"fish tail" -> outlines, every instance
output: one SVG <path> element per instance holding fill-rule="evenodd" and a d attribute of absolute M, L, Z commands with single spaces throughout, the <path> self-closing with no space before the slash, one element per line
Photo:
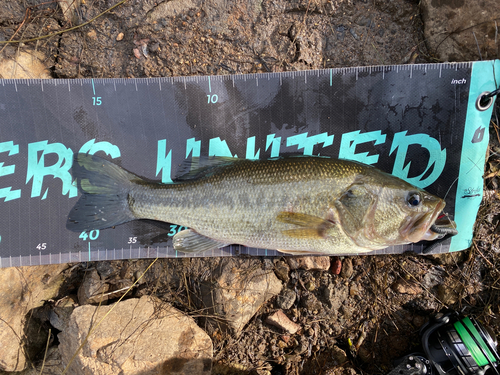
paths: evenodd
<path fill-rule="evenodd" d="M 69 214 L 66 227 L 73 231 L 81 231 L 107 228 L 137 219 L 130 208 L 128 200 L 129 193 L 135 182 L 140 181 L 139 177 L 106 160 L 99 157 L 80 153 L 75 156 L 72 171 L 82 195 Z"/>

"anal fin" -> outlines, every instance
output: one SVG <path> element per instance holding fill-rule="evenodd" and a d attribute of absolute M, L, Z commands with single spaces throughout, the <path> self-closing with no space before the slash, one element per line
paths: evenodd
<path fill-rule="evenodd" d="M 280 252 L 288 254 L 300 256 L 301 255 L 316 255 L 321 254 L 316 252 L 310 251 L 292 250 L 290 250 L 276 249 Z"/>
<path fill-rule="evenodd" d="M 218 241 L 202 235 L 191 229 L 187 229 L 179 232 L 173 238 L 173 246 L 175 250 L 180 251 L 186 253 L 199 253 L 207 251 L 214 250 L 221 248 L 228 245 L 228 244 Z"/>

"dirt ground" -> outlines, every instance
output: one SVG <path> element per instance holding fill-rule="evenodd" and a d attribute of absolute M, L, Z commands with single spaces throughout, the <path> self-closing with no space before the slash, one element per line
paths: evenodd
<path fill-rule="evenodd" d="M 198 1 L 194 0 L 165 2 L 131 0 L 92 20 L 117 2 L 106 0 L 85 0 L 74 15 L 70 9 L 65 16 L 56 3 L 51 1 L 36 5 L 34 0 L 19 0 L 0 3 L 0 40 L 33 38 L 91 21 L 83 27 L 45 39 L 0 47 L 8 58 L 28 46 L 44 53 L 46 65 L 54 78 L 137 77 L 232 74 L 437 61 L 423 41 L 420 11 L 417 1 L 395 0 L 336 1 L 310 0 L 274 1 L 270 0 Z M 265 317 L 280 307 L 276 297 L 259 310 L 239 336 L 231 335 L 204 324 L 199 307 L 201 283 L 208 278 L 220 259 L 159 259 L 131 296 L 155 295 L 197 319 L 210 335 L 214 344 L 214 374 L 385 374 L 393 368 L 391 361 L 411 351 L 418 343 L 418 330 L 434 313 L 447 307 L 474 316 L 500 334 L 499 280 L 500 246 L 500 198 L 498 191 L 500 161 L 499 110 L 498 105 L 490 127 L 490 145 L 485 176 L 484 198 L 477 220 L 474 244 L 470 250 L 453 254 L 427 257 L 411 255 L 343 258 L 343 272 L 339 276 L 329 271 L 287 270 L 283 259 L 252 259 L 256 266 L 275 270 L 287 289 L 297 298 L 286 314 L 303 327 L 302 334 L 290 337 L 264 323 Z M 141 260 L 89 263 L 72 269 L 61 295 L 75 294 L 86 267 L 95 267 L 110 280 L 132 280 L 137 272 L 145 269 L 150 262 Z M 339 349 L 346 352 L 345 362 Z"/>

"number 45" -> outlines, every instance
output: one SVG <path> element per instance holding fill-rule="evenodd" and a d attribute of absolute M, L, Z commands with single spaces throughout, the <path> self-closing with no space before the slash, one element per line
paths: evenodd
<path fill-rule="evenodd" d="M 46 243 L 40 243 L 36 246 L 36 250 L 37 248 L 40 252 L 41 251 L 46 249 Z"/>

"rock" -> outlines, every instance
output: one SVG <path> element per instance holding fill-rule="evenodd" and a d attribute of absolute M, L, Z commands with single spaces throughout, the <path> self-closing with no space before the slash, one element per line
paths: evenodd
<path fill-rule="evenodd" d="M 372 363 L 374 354 L 373 351 L 367 349 L 366 347 L 362 346 L 358 348 L 357 352 L 357 356 L 365 363 Z"/>
<path fill-rule="evenodd" d="M 338 366 L 343 364 L 348 361 L 348 358 L 346 352 L 337 346 L 336 345 L 332 348 L 331 352 L 331 356 L 334 361 L 334 364 Z"/>
<path fill-rule="evenodd" d="M 77 375 L 82 374 L 116 374 L 124 375 L 139 374 L 143 375 L 154 374 L 210 374 L 213 351 L 212 342 L 208 335 L 195 324 L 194 320 L 169 305 L 154 297 L 145 296 L 138 299 L 130 299 L 108 306 L 82 306 L 75 309 L 72 314 L 66 330 L 58 335 L 60 343 L 59 348 L 63 364 L 67 365 L 73 355 L 82 343 L 85 343 L 69 367 L 69 373 Z M 91 328 L 93 330 L 87 341 L 84 341 Z M 104 316 L 103 324 L 97 325 Z"/>
<path fill-rule="evenodd" d="M 30 367 L 18 375 L 39 375 L 43 373 L 43 375 L 63 375 L 64 367 L 61 361 L 61 357 L 57 346 L 53 346 L 48 348 L 47 352 L 44 355 L 45 361 L 37 364 L 34 368 Z M 43 367 L 43 372 L 41 371 Z"/>
<path fill-rule="evenodd" d="M 101 279 L 96 269 L 93 269 L 85 274 L 84 280 L 80 286 L 78 290 L 78 300 L 80 305 L 93 304 L 98 304 L 107 301 L 109 297 L 106 293 L 107 293 L 109 289 L 109 285 L 103 281 Z"/>
<path fill-rule="evenodd" d="M 445 284 L 440 284 L 437 288 L 437 296 L 440 301 L 445 305 L 449 306 L 455 304 L 459 298 L 459 294 L 462 289 L 461 285 L 457 282 L 450 281 L 448 280 Z"/>
<path fill-rule="evenodd" d="M 360 295 L 361 293 L 359 286 L 357 283 L 352 283 L 354 284 L 350 285 L 349 295 L 352 296 Z"/>
<path fill-rule="evenodd" d="M 355 40 L 359 40 L 360 39 L 356 32 L 354 28 L 350 28 L 349 31 L 351 35 L 352 35 Z"/>
<path fill-rule="evenodd" d="M 342 367 L 335 366 L 334 368 L 328 368 L 322 373 L 325 375 L 357 375 L 357 373 L 353 368 L 349 367 L 346 368 Z"/>
<path fill-rule="evenodd" d="M 47 336 L 42 334 L 41 338 L 30 337 L 30 342 L 25 342 L 25 334 L 30 326 L 29 311 L 43 305 L 44 301 L 56 297 L 63 280 L 62 271 L 68 267 L 65 263 L 56 265 L 21 267 L 0 268 L 0 349 L 0 370 L 9 371 L 22 371 L 27 365 L 28 359 L 44 348 Z M 29 332 L 35 332 L 32 328 Z"/>
<path fill-rule="evenodd" d="M 422 281 L 422 283 L 426 288 L 430 289 L 442 283 L 443 282 L 443 278 L 445 274 L 444 270 L 439 269 L 435 267 L 429 269 L 425 275 Z"/>
<path fill-rule="evenodd" d="M 323 289 L 323 296 L 326 301 L 332 310 L 336 311 L 340 309 L 341 306 L 348 297 L 349 291 L 347 285 L 340 284 L 334 285 L 335 284 L 330 284 Z"/>
<path fill-rule="evenodd" d="M 333 263 L 331 267 L 331 270 L 334 275 L 338 275 L 341 273 L 342 267 L 342 261 L 338 257 L 334 257 L 334 259 Z"/>
<path fill-rule="evenodd" d="M 396 292 L 401 294 L 416 295 L 422 293 L 422 288 L 421 288 L 417 285 L 414 283 L 407 281 L 403 279 L 399 279 L 392 285 L 392 289 Z"/>
<path fill-rule="evenodd" d="M 222 260 L 217 268 L 213 273 L 213 282 L 203 282 L 201 290 L 204 306 L 208 308 L 208 315 L 214 314 L 218 316 L 217 320 L 207 319 L 219 325 L 221 324 L 220 318 L 224 318 L 225 322 L 220 328 L 233 330 L 237 335 L 261 306 L 272 297 L 281 292 L 282 284 L 272 271 L 265 271 L 261 269 L 258 259 L 235 259 L 229 258 Z"/>
<path fill-rule="evenodd" d="M 419 315 L 415 315 L 412 320 L 413 325 L 417 328 L 419 328 L 425 324 L 427 320 L 426 317 Z"/>
<path fill-rule="evenodd" d="M 280 260 L 275 263 L 274 267 L 274 271 L 277 277 L 281 280 L 286 283 L 289 281 L 289 274 L 290 268 L 286 262 Z"/>
<path fill-rule="evenodd" d="M 294 334 L 301 328 L 300 325 L 293 322 L 280 310 L 279 310 L 272 314 L 266 319 L 266 323 L 273 325 L 291 334 Z"/>
<path fill-rule="evenodd" d="M 78 11 L 80 6 L 80 0 L 58 0 L 58 3 L 60 7 L 64 17 L 66 21 L 71 23 L 75 25 L 79 23 Z"/>
<path fill-rule="evenodd" d="M 322 307 L 321 303 L 314 294 L 310 293 L 308 293 L 303 295 L 301 301 L 301 305 L 309 311 L 315 314 L 321 311 Z"/>
<path fill-rule="evenodd" d="M 346 28 L 345 29 L 344 25 L 340 25 L 336 28 L 337 34 L 337 39 L 342 42 L 344 40 L 345 36 L 345 32 Z"/>
<path fill-rule="evenodd" d="M 311 270 L 328 270 L 330 267 L 330 257 L 326 256 L 301 256 L 299 257 L 291 257 L 287 258 L 288 264 L 292 270 L 298 269 Z"/>
<path fill-rule="evenodd" d="M 35 79 L 39 78 L 46 79 L 52 78 L 49 71 L 45 66 L 43 62 L 45 58 L 43 54 L 37 51 L 25 50 L 16 54 L 14 58 L 2 58 L 0 55 L 0 78 L 7 79 L 17 78 L 18 79 Z"/>
<path fill-rule="evenodd" d="M 344 258 L 342 268 L 340 272 L 340 276 L 345 279 L 349 279 L 353 274 L 354 270 L 352 260 L 351 258 Z"/>
<path fill-rule="evenodd" d="M 432 259 L 438 263 L 444 265 L 454 265 L 462 263 L 466 260 L 469 255 L 469 251 L 460 251 L 456 252 L 447 253 L 439 254 L 432 254 L 427 256 Z"/>
<path fill-rule="evenodd" d="M 63 331 L 65 328 L 74 309 L 78 304 L 76 300 L 76 296 L 66 296 L 56 302 L 53 308 L 49 313 L 49 320 L 51 325 L 59 331 Z"/>
<path fill-rule="evenodd" d="M 153 10 L 147 13 L 147 18 L 149 22 L 153 23 L 156 21 L 170 17 L 174 17 L 178 14 L 186 13 L 189 9 L 199 7 L 201 0 L 172 0 L 174 1 L 162 2 L 155 6 Z"/>
<path fill-rule="evenodd" d="M 430 51 L 442 61 L 462 61 L 495 59 L 500 57 L 498 47 L 495 43 L 498 22 L 494 22 L 500 18 L 500 8 L 497 0 L 468 1 L 464 0 L 422 0 L 420 4 L 424 23 L 424 35 Z"/>
<path fill-rule="evenodd" d="M 288 289 L 284 289 L 276 298 L 276 302 L 279 308 L 286 310 L 292 307 L 296 299 L 296 293 L 292 290 Z"/>

